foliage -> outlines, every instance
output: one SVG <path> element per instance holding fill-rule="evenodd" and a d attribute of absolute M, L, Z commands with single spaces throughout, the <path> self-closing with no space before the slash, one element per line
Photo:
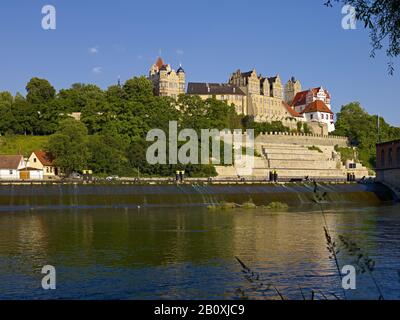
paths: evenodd
<path fill-rule="evenodd" d="M 67 175 L 75 171 L 81 171 L 87 169 L 87 165 L 90 157 L 90 152 L 88 142 L 88 132 L 86 127 L 81 123 L 72 119 L 67 119 L 60 124 L 60 129 L 55 134 L 50 137 L 48 145 L 46 149 L 55 157 L 55 165 L 63 169 L 67 174 Z"/>
<path fill-rule="evenodd" d="M 350 147 L 340 147 L 336 145 L 335 147 L 335 151 L 339 153 L 340 153 L 342 162 L 344 164 L 349 160 L 356 160 L 357 162 L 358 158 L 357 155 L 354 149 Z"/>
<path fill-rule="evenodd" d="M 189 127 L 197 131 L 200 143 L 202 129 L 241 129 L 241 117 L 236 114 L 234 107 L 215 99 L 203 100 L 199 97 L 182 95 L 177 101 L 168 97 L 154 96 L 152 83 L 144 77 L 135 77 L 127 81 L 122 85 L 112 85 L 106 91 L 94 85 L 78 83 L 74 84 L 69 88 L 60 90 L 58 94 L 46 79 L 32 78 L 26 86 L 27 94 L 26 98 L 20 94 L 12 95 L 8 92 L 0 92 L 0 135 L 51 136 L 46 147 L 56 158 L 56 164 L 63 168 L 68 172 L 91 169 L 98 174 L 173 176 L 176 170 L 185 170 L 187 176 L 200 177 L 216 176 L 216 171 L 212 165 L 149 165 L 146 160 L 146 152 L 149 145 L 146 141 L 147 133 L 153 129 L 162 129 L 168 136 L 170 121 L 178 122 L 178 130 Z M 77 122 L 70 117 L 73 112 L 81 113 L 81 122 Z M 41 144 L 33 149 L 43 149 L 43 144 Z M 32 151 L 23 145 L 24 152 Z M 179 146 L 185 143 L 180 141 Z"/>
<path fill-rule="evenodd" d="M 255 137 L 263 133 L 276 132 L 291 132 L 290 128 L 287 127 L 283 125 L 281 121 L 263 122 L 262 123 L 254 121 L 254 117 L 250 116 L 245 116 L 242 120 L 242 126 L 246 129 L 254 129 L 255 133 Z"/>
<path fill-rule="evenodd" d="M 336 129 L 333 134 L 341 136 L 345 136 L 349 137 L 351 146 L 354 146 L 358 148 L 358 157 L 364 166 L 371 168 L 375 168 L 376 158 L 376 143 L 382 140 L 382 142 L 396 139 L 400 139 L 400 128 L 394 127 L 386 123 L 384 119 L 380 116 L 380 135 L 378 135 L 378 116 L 374 115 L 369 115 L 361 106 L 358 102 L 354 102 L 347 105 L 343 106 L 341 110 L 337 115 Z"/>

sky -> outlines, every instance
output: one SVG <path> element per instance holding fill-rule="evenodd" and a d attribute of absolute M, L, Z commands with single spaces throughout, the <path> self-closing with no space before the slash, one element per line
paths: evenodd
<path fill-rule="evenodd" d="M 400 126 L 400 108 L 398 94 L 400 90 L 400 59 L 394 60 L 396 69 L 394 77 L 387 73 L 388 59 L 383 51 L 379 52 L 374 59 L 370 57 L 371 46 L 368 32 L 360 22 L 355 30 L 342 29 L 342 5 L 331 8 L 324 6 L 324 0 L 249 0 L 245 1 L 227 0 L 172 0 L 166 1 L 100 0 L 5 0 L 0 3 L 0 91 L 19 92 L 25 94 L 26 83 L 33 77 L 46 78 L 56 89 L 67 88 L 74 83 L 92 83 L 104 88 L 116 83 L 119 77 L 124 81 L 134 76 L 147 75 L 150 66 L 160 54 L 176 70 L 181 63 L 187 74 L 187 81 L 198 82 L 226 82 L 232 72 L 238 69 L 248 71 L 255 68 L 259 74 L 270 76 L 280 75 L 285 84 L 292 75 L 301 81 L 304 89 L 322 86 L 331 91 L 333 112 L 340 111 L 341 106 L 358 100 L 369 113 L 382 115 L 392 125 Z M 42 8 L 46 5 L 53 5 L 56 10 L 56 30 L 46 30 L 42 29 Z"/>

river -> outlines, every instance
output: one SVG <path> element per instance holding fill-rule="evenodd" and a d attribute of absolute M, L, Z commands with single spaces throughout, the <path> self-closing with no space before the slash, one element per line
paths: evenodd
<path fill-rule="evenodd" d="M 324 231 L 325 221 L 334 239 L 340 247 L 339 234 L 356 243 L 376 264 L 372 275 L 386 299 L 400 299 L 400 206 L 388 201 L 383 202 L 380 194 L 359 186 L 326 186 L 330 200 L 322 205 L 323 211 L 309 199 L 312 192 L 309 186 L 300 187 L 288 186 L 292 190 L 268 189 L 267 196 L 265 187 L 205 187 L 200 192 L 198 186 L 186 187 L 121 187 L 115 186 L 90 187 L 68 186 L 36 187 L 0 187 L 0 299 L 278 299 L 275 288 L 288 299 L 310 298 L 313 290 L 317 299 L 344 297 L 334 260 L 329 259 Z M 264 208 L 208 211 L 206 205 L 224 198 L 238 199 L 246 188 L 247 192 L 243 199 L 253 198 L 256 203 L 262 199 L 295 198 L 287 212 L 271 211 Z M 379 295 L 369 272 L 357 276 L 357 289 L 345 292 L 348 299 L 376 299 Z M 55 266 L 57 273 L 57 290 L 46 291 L 41 288 L 41 268 L 46 265 Z M 252 283 L 247 280 L 237 257 L 261 279 Z M 354 264 L 353 258 L 343 247 L 338 255 L 340 265 Z"/>

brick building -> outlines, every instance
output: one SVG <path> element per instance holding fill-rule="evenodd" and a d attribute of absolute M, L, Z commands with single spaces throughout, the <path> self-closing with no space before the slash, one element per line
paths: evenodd
<path fill-rule="evenodd" d="M 400 140 L 395 140 L 397 141 L 393 141 L 377 144 L 377 160 L 376 164 L 377 180 L 383 182 L 392 186 L 396 188 L 400 188 Z"/>

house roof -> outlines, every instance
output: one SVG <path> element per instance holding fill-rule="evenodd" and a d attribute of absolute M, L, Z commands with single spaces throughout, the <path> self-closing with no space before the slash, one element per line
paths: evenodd
<path fill-rule="evenodd" d="M 303 118 L 303 116 L 296 111 L 290 106 L 285 102 L 282 102 L 282 104 L 290 114 L 292 117 L 296 117 Z"/>
<path fill-rule="evenodd" d="M 54 157 L 49 153 L 42 150 L 36 150 L 38 151 L 34 151 L 34 153 L 42 165 L 47 166 L 54 166 L 53 160 L 54 162 Z"/>
<path fill-rule="evenodd" d="M 306 103 L 307 94 L 311 91 L 312 91 L 313 96 L 316 97 L 321 88 L 322 87 L 317 87 L 319 88 L 313 88 L 305 91 L 299 92 L 296 95 L 293 100 L 291 105 L 294 106 L 298 106 L 305 105 Z M 324 88 L 325 94 L 326 94 L 328 99 L 330 99 L 330 95 L 328 91 L 325 89 Z"/>
<path fill-rule="evenodd" d="M 245 94 L 239 87 L 232 85 L 228 84 L 212 83 L 189 83 L 188 86 L 187 93 L 189 94 L 200 95 L 215 95 L 220 94 L 241 95 L 245 95 Z"/>
<path fill-rule="evenodd" d="M 317 100 L 307 105 L 305 109 L 300 113 L 302 114 L 306 113 L 319 112 L 328 113 L 333 114 L 333 113 L 327 106 L 323 101 Z"/>
<path fill-rule="evenodd" d="M 23 162 L 23 156 L 21 155 L 0 155 L 0 169 L 4 169 L 17 170 L 21 162 L 22 160 Z"/>
<path fill-rule="evenodd" d="M 240 75 L 245 78 L 251 77 L 252 73 L 253 75 L 254 70 L 253 70 L 246 72 L 241 72 L 240 70 L 237 72 L 240 72 Z"/>

